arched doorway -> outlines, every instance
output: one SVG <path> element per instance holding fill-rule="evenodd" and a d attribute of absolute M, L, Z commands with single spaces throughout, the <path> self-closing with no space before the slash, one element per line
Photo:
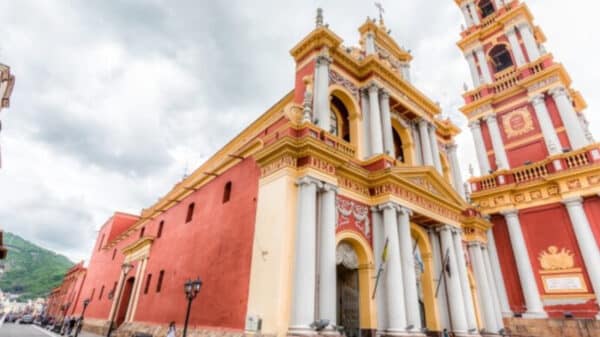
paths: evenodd
<path fill-rule="evenodd" d="M 130 277 L 125 283 L 119 306 L 117 313 L 116 323 L 116 327 L 119 327 L 125 320 L 130 301 L 133 294 L 133 287 L 135 283 L 135 277 Z"/>
<path fill-rule="evenodd" d="M 346 336 L 360 336 L 365 337 L 374 335 L 377 327 L 376 305 L 371 293 L 374 287 L 375 275 L 374 257 L 371 245 L 363 235 L 351 230 L 346 230 L 337 233 L 336 238 L 337 245 L 336 258 L 338 260 L 337 279 L 338 289 L 343 288 L 338 294 L 337 310 L 338 310 L 337 325 L 343 325 L 342 313 L 349 319 L 355 319 L 358 313 L 358 331 L 355 323 L 348 327 Z M 348 298 L 342 300 L 342 305 L 340 305 L 340 295 L 348 296 Z M 352 262 L 356 258 L 357 263 Z M 345 304 L 349 308 L 344 308 Z M 346 255 L 344 259 L 341 258 Z"/>
<path fill-rule="evenodd" d="M 360 326 L 360 294 L 358 269 L 359 265 L 357 255 L 350 243 L 342 242 L 338 246 L 336 252 L 337 274 L 337 324 L 343 328 L 343 334 L 348 337 L 361 337 Z"/>
<path fill-rule="evenodd" d="M 411 223 L 411 233 L 415 258 L 415 269 L 417 280 L 417 287 L 419 294 L 419 301 L 421 312 L 421 316 L 422 326 L 427 328 L 430 331 L 439 331 L 440 329 L 438 310 L 435 295 L 435 288 L 433 266 L 433 255 L 430 241 L 427 233 L 425 229 L 417 224 Z"/>

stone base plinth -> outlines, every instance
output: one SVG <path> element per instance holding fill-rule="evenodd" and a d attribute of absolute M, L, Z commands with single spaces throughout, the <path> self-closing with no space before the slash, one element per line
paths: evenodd
<path fill-rule="evenodd" d="M 592 319 L 534 319 L 512 318 L 507 318 L 504 320 L 508 336 L 545 337 L 600 337 L 600 321 Z"/>
<path fill-rule="evenodd" d="M 163 325 L 147 323 L 131 322 L 122 324 L 120 327 L 114 329 L 112 333 L 112 337 L 131 337 L 136 333 L 145 333 L 155 337 L 163 337 L 167 335 L 168 325 Z M 245 337 L 244 332 L 231 330 L 221 329 L 200 328 L 189 326 L 187 333 L 187 337 Z M 108 327 L 108 321 L 89 319 L 85 319 L 83 330 L 97 335 L 106 336 Z M 183 326 L 177 325 L 176 330 L 176 336 L 181 337 L 183 332 Z"/>
<path fill-rule="evenodd" d="M 84 323 L 82 329 L 84 331 L 94 334 L 104 336 L 106 336 L 108 328 L 108 321 L 104 320 L 93 319 L 89 318 L 85 318 L 83 322 Z"/>

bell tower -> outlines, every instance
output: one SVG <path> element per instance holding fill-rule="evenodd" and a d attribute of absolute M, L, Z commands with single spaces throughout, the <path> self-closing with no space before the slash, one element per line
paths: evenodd
<path fill-rule="evenodd" d="M 579 92 L 572 88 L 572 80 L 565 68 L 544 47 L 546 37 L 540 27 L 535 25 L 533 16 L 526 4 L 518 0 L 454 0 L 461 10 L 465 21 L 458 44 L 469 66 L 473 87 L 465 86 L 463 114 L 467 117 L 475 145 L 481 176 L 469 179 L 472 203 L 494 224 L 490 242 L 496 246 L 499 264 L 494 272 L 499 305 L 509 328 L 518 319 L 529 318 L 597 317 L 600 288 L 600 148 L 589 131 L 583 111 L 587 106 Z M 547 261 L 562 261 L 551 268 Z"/>

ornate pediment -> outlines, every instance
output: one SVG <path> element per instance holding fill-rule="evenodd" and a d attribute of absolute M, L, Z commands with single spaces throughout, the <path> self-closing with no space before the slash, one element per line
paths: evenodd
<path fill-rule="evenodd" d="M 464 208 L 469 207 L 466 203 L 448 182 L 444 179 L 431 168 L 427 167 L 408 167 L 410 168 L 400 167 L 393 170 L 394 175 L 426 192 L 431 195 L 439 198 L 457 207 Z"/>

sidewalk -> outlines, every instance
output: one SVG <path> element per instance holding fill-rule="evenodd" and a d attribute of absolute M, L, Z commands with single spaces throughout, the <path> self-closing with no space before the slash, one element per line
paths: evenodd
<path fill-rule="evenodd" d="M 66 335 L 64 336 L 62 336 L 59 334 L 54 333 L 35 325 L 33 325 L 33 327 L 41 331 L 47 335 L 49 336 L 58 337 L 66 337 Z M 83 331 L 81 331 L 78 336 L 79 337 L 106 337 L 98 335 Z"/>

